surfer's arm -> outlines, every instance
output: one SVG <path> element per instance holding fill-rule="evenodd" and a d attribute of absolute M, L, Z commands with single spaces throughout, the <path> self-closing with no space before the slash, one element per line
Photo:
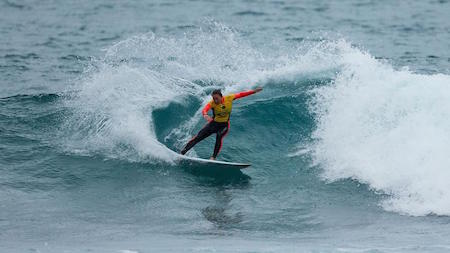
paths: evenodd
<path fill-rule="evenodd" d="M 262 88 L 257 88 L 254 90 L 245 91 L 234 94 L 234 99 L 237 99 L 245 97 L 256 93 L 262 90 Z"/>
<path fill-rule="evenodd" d="M 211 122 L 213 120 L 208 114 L 208 112 L 211 108 L 210 102 L 209 104 L 208 102 L 202 110 L 202 114 L 206 121 L 207 120 L 209 122 Z"/>

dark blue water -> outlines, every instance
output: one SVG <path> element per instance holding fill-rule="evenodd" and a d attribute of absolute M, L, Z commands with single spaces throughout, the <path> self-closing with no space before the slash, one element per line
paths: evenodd
<path fill-rule="evenodd" d="M 0 187 L 0 252 L 404 252 L 448 252 L 450 232 L 450 155 L 450 3 L 446 1 L 173 1 L 0 1 Z M 177 164 L 172 150 L 178 151 L 204 124 L 200 111 L 213 89 L 221 88 L 225 94 L 250 89 L 259 86 L 265 88 L 262 92 L 235 102 L 230 130 L 218 159 L 253 163 L 239 174 Z M 212 151 L 214 137 L 197 145 L 189 155 L 208 158 Z"/>

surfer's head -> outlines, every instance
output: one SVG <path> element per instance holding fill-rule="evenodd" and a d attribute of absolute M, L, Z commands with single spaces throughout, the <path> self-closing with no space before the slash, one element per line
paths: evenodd
<path fill-rule="evenodd" d="M 217 89 L 213 91 L 212 94 L 213 99 L 216 104 L 220 104 L 222 101 L 222 94 L 220 89 Z"/>

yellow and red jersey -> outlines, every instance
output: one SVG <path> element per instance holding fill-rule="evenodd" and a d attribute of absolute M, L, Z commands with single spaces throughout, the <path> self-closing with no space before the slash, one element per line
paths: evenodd
<path fill-rule="evenodd" d="M 233 100 L 248 96 L 255 93 L 254 89 L 249 91 L 246 91 L 234 94 L 227 95 L 222 97 L 222 99 L 221 103 L 217 104 L 212 100 L 208 103 L 205 106 L 202 111 L 202 115 L 206 115 L 211 108 L 213 111 L 213 117 L 214 121 L 219 122 L 227 122 L 229 121 L 232 109 Z"/>

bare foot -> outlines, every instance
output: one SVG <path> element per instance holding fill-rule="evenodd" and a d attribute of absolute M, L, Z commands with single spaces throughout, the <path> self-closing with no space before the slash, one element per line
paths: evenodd
<path fill-rule="evenodd" d="M 210 160 L 216 160 L 216 158 L 212 157 L 210 157 Z"/>

